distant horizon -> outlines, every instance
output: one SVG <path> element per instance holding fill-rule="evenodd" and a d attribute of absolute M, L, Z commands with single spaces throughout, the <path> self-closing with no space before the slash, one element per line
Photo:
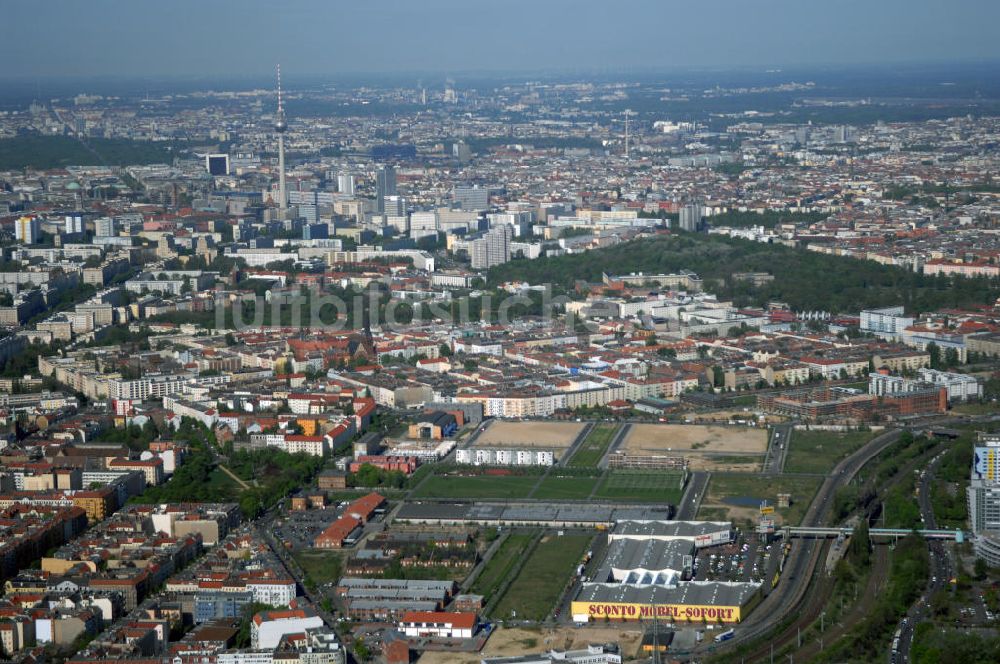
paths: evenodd
<path fill-rule="evenodd" d="M 140 80 L 171 82 L 219 81 L 223 82 L 275 80 L 277 66 L 282 65 L 282 82 L 293 82 L 300 79 L 348 80 L 368 77 L 384 80 L 414 78 L 415 83 L 422 77 L 438 77 L 442 80 L 462 77 L 487 80 L 500 80 L 518 77 L 559 78 L 601 78 L 619 76 L 626 80 L 630 77 L 642 77 L 693 74 L 752 74 L 756 75 L 842 73 L 856 71 L 894 73 L 912 73 L 920 69 L 950 69 L 956 72 L 975 68 L 997 67 L 1000 76 L 1000 55 L 989 58 L 976 58 L 895 62 L 855 62 L 799 63 L 721 66 L 695 65 L 666 67 L 662 66 L 582 67 L 519 69 L 413 69 L 358 71 L 296 71 L 277 60 L 270 70 L 255 72 L 217 72 L 211 74 L 188 72 L 137 74 L 111 73 L 79 74 L 19 74 L 7 72 L 0 73 L 0 82 L 25 83 L 35 81 L 71 82 L 82 81 L 117 82 Z"/>
<path fill-rule="evenodd" d="M 371 3 L 331 3 L 326 0 L 293 0 L 284 3 L 260 0 L 172 0 L 163 4 L 126 0 L 5 0 L 3 7 L 9 38 L 0 42 L 0 58 L 20 77 L 200 77 L 252 78 L 266 76 L 276 63 L 305 76 L 455 75 L 460 73 L 654 71 L 855 65 L 902 65 L 921 62 L 992 62 L 1000 58 L 995 26 L 1000 24 L 1000 4 L 992 0 L 953 0 L 947 4 L 924 0 L 844 0 L 819 6 L 795 0 L 712 0 L 695 4 L 671 0 L 543 0 L 506 0 L 501 4 L 463 0 L 381 0 Z"/>

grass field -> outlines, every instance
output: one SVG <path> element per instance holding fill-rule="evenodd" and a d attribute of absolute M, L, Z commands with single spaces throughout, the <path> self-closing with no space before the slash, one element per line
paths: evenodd
<path fill-rule="evenodd" d="M 338 581 L 342 574 L 342 555 L 338 552 L 319 549 L 301 549 L 292 553 L 295 560 L 312 581 L 318 584 Z"/>
<path fill-rule="evenodd" d="M 544 620 L 554 608 L 569 580 L 593 539 L 593 535 L 569 534 L 564 536 L 547 535 L 539 543 L 493 611 L 493 615 L 498 618 L 510 618 L 515 611 L 517 619 L 532 620 Z"/>
<path fill-rule="evenodd" d="M 597 475 L 589 477 L 585 476 L 550 476 L 544 479 L 542 483 L 530 498 L 536 499 L 567 500 L 579 500 L 586 499 L 600 480 Z"/>
<path fill-rule="evenodd" d="M 618 428 L 616 424 L 596 424 L 567 464 L 572 467 L 596 467 L 606 452 Z"/>
<path fill-rule="evenodd" d="M 797 431 L 791 432 L 791 440 L 785 463 L 784 471 L 790 473 L 829 473 L 838 462 L 858 449 L 875 435 L 871 432 Z"/>
<path fill-rule="evenodd" d="M 595 498 L 626 501 L 670 503 L 676 505 L 680 500 L 683 489 L 681 485 L 683 473 L 672 471 L 648 472 L 624 470 L 614 470 L 607 473 L 595 493 Z"/>
<path fill-rule="evenodd" d="M 977 416 L 978 415 L 988 415 L 1000 413 L 1000 406 L 996 403 L 969 403 L 967 404 L 959 404 L 953 407 L 953 411 L 959 413 Z"/>
<path fill-rule="evenodd" d="M 744 472 L 755 473 L 760 471 L 764 459 L 764 455 L 708 455 L 686 454 L 688 461 L 688 470 L 693 471 L 701 471 Z"/>
<path fill-rule="evenodd" d="M 414 498 L 426 498 L 430 497 L 464 499 L 517 499 L 527 497 L 539 479 L 538 475 L 516 476 L 494 476 L 490 475 L 472 476 L 435 475 L 431 477 L 415 491 Z"/>
<path fill-rule="evenodd" d="M 470 592 L 484 596 L 488 602 L 500 586 L 508 577 L 535 535 L 532 533 L 519 533 L 511 533 L 493 557 L 488 562 L 485 567 L 470 588 Z"/>
<path fill-rule="evenodd" d="M 242 491 L 242 487 L 234 480 L 222 470 L 217 467 L 211 471 L 208 484 L 218 486 L 220 490 L 231 491 L 233 495 L 237 495 Z"/>
<path fill-rule="evenodd" d="M 775 519 L 777 524 L 798 525 L 822 481 L 820 477 L 806 477 L 766 476 L 716 473 L 712 475 L 706 494 L 698 513 L 698 519 L 704 518 L 710 514 L 715 519 L 724 508 L 728 519 L 738 521 L 749 519 L 755 521 L 759 514 L 759 501 L 767 500 L 770 505 L 775 506 Z M 777 493 L 790 493 L 792 497 L 791 508 L 777 508 Z M 746 498 L 748 505 L 737 505 L 725 502 L 725 498 Z"/>

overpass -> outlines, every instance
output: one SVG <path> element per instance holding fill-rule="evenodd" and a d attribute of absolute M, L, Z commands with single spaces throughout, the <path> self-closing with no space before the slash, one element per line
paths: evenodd
<path fill-rule="evenodd" d="M 868 535 L 872 538 L 892 538 L 897 539 L 915 532 L 923 537 L 928 539 L 956 541 L 960 543 L 964 541 L 965 535 L 962 530 L 910 529 L 878 528 L 871 528 Z M 853 532 L 853 527 L 846 526 L 842 527 L 783 527 L 780 532 L 787 538 L 793 537 L 814 538 L 845 537 L 850 536 Z"/>

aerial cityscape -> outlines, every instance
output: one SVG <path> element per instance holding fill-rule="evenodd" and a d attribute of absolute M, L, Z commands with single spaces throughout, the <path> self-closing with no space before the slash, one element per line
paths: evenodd
<path fill-rule="evenodd" d="M 13 0 L 0 7 L 11 28 L 0 55 L 0 321 L 0 661 L 22 664 L 619 664 L 623 662 L 1000 662 L 1000 53 L 995 36 L 1000 7 L 978 0 L 819 7 L 724 0 L 697 7 L 650 0 L 494 3 L 389 0 L 358 7 L 310 0 L 282 3 Z"/>

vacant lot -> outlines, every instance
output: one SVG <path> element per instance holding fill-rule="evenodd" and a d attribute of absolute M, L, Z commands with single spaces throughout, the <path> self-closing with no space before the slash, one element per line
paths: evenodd
<path fill-rule="evenodd" d="M 785 463 L 784 471 L 790 473 L 829 473 L 837 463 L 861 447 L 875 435 L 871 432 L 855 432 L 803 431 L 796 430 L 791 433 L 791 440 Z"/>
<path fill-rule="evenodd" d="M 731 421 L 738 422 L 752 420 L 758 421 L 758 425 L 779 423 L 787 421 L 787 417 L 771 414 L 758 414 L 752 410 L 716 410 L 696 413 L 686 414 L 685 417 L 696 423 L 727 423 Z M 756 406 L 756 396 L 750 396 L 750 403 L 741 405 L 748 406 Z"/>
<path fill-rule="evenodd" d="M 692 471 L 731 472 L 760 472 L 764 456 L 760 455 L 713 455 L 684 453 L 688 461 L 688 469 Z"/>
<path fill-rule="evenodd" d="M 496 421 L 476 439 L 475 446 L 497 448 L 546 448 L 565 450 L 569 448 L 585 425 L 581 423 L 569 422 L 546 422 L 532 421 L 528 422 Z"/>
<path fill-rule="evenodd" d="M 549 535 L 544 536 L 492 612 L 496 619 L 544 620 L 555 607 L 571 577 L 593 539 L 593 534 L 568 534 L 563 536 Z"/>
<path fill-rule="evenodd" d="M 764 500 L 775 507 L 774 517 L 777 525 L 798 525 L 821 482 L 821 478 L 727 474 L 717 473 L 712 475 L 709 485 L 698 514 L 699 519 L 711 516 L 717 519 L 724 509 L 728 519 L 738 521 L 749 519 L 755 521 L 759 515 L 759 503 Z M 792 497 L 791 508 L 777 508 L 777 493 L 789 493 Z"/>
<path fill-rule="evenodd" d="M 542 628 L 512 628 L 500 627 L 495 629 L 481 653 L 435 652 L 426 652 L 418 659 L 418 664 L 479 664 L 483 657 L 501 657 L 544 652 L 552 649 L 567 650 L 585 649 L 588 644 L 615 642 L 620 644 L 623 655 L 629 659 L 636 654 L 642 634 L 640 630 L 628 629 L 624 626 L 602 626 Z"/>
<path fill-rule="evenodd" d="M 613 424 L 597 424 L 588 434 L 586 438 L 569 461 L 568 465 L 574 467 L 596 467 L 606 452 L 611 441 L 618 430 L 618 426 Z"/>
<path fill-rule="evenodd" d="M 517 532 L 509 535 L 476 579 L 470 589 L 472 593 L 483 595 L 488 602 L 510 574 L 535 535 L 530 532 Z"/>
<path fill-rule="evenodd" d="M 426 480 L 416 491 L 413 498 L 493 499 L 515 499 L 527 497 L 540 478 L 538 475 L 523 475 L 501 476 L 488 475 L 470 476 L 448 475 L 435 475 Z"/>
<path fill-rule="evenodd" d="M 650 471 L 612 470 L 607 472 L 595 494 L 595 499 L 606 499 L 618 501 L 668 503 L 676 506 L 681 497 L 683 473 L 675 471 Z"/>
<path fill-rule="evenodd" d="M 648 454 L 672 451 L 693 452 L 716 452 L 763 453 L 767 446 L 767 430 L 760 428 L 699 425 L 640 424 L 632 426 L 620 449 L 630 454 Z"/>
<path fill-rule="evenodd" d="M 301 549 L 292 554 L 295 560 L 312 581 L 318 584 L 338 581 L 342 574 L 342 556 L 340 552 L 331 551 L 320 549 Z"/>

